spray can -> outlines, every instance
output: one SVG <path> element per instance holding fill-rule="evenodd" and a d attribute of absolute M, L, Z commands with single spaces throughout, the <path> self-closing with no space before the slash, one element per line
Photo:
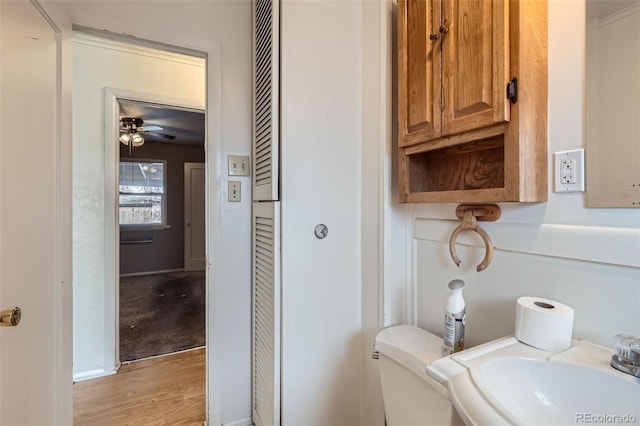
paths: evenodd
<path fill-rule="evenodd" d="M 464 341 L 466 313 L 465 301 L 462 294 L 462 290 L 465 285 L 464 281 L 457 279 L 450 282 L 448 286 L 451 292 L 446 302 L 445 315 L 444 321 L 443 348 L 442 352 L 444 356 L 464 350 Z"/>

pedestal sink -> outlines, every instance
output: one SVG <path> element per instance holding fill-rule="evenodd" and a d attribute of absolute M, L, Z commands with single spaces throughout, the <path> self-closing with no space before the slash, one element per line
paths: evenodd
<path fill-rule="evenodd" d="M 428 373 L 448 388 L 449 395 L 457 411 L 468 425 L 526 424 L 531 425 L 563 425 L 587 423 L 612 424 L 640 424 L 640 380 L 611 368 L 609 364 L 613 350 L 585 341 L 574 341 L 570 348 L 560 353 L 546 352 L 518 342 L 514 337 L 508 337 L 435 361 L 428 369 Z"/>

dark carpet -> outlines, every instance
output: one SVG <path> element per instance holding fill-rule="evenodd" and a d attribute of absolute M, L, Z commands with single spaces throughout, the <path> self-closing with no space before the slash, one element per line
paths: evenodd
<path fill-rule="evenodd" d="M 196 272 L 177 272 L 120 278 L 120 361 L 125 362 L 174 352 L 205 345 L 205 271 Z"/>

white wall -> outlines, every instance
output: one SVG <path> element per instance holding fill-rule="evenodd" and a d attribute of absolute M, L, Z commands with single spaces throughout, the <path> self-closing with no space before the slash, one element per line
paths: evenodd
<path fill-rule="evenodd" d="M 113 359 L 115 348 L 114 321 L 116 296 L 114 280 L 120 272 L 115 270 L 115 229 L 107 224 L 106 216 L 115 215 L 114 200 L 105 200 L 106 185 L 116 186 L 106 178 L 105 163 L 106 150 L 116 151 L 117 140 L 105 141 L 104 127 L 116 125 L 106 121 L 104 88 L 133 91 L 186 100 L 194 104 L 205 105 L 205 59 L 139 48 L 80 34 L 74 37 L 73 48 L 73 224 L 73 263 L 74 272 L 73 281 L 74 379 L 112 372 L 118 360 Z"/>
<path fill-rule="evenodd" d="M 64 30 L 63 69 L 67 69 L 72 23 L 202 51 L 208 53 L 207 86 L 207 134 L 212 143 L 207 152 L 207 160 L 211 179 L 208 183 L 209 205 L 209 219 L 214 231 L 210 234 L 209 275 L 212 284 L 209 288 L 209 316 L 207 325 L 209 329 L 208 356 L 209 379 L 208 384 L 210 424 L 246 423 L 250 416 L 250 263 L 250 194 L 248 178 L 242 178 L 244 199 L 241 203 L 226 203 L 227 176 L 224 167 L 228 154 L 250 155 L 251 127 L 251 10 L 249 1 L 147 1 L 143 2 L 79 1 L 51 1 L 42 4 Z M 64 78 L 64 96 L 68 95 L 71 88 L 68 69 Z"/>
<path fill-rule="evenodd" d="M 441 335 L 447 282 L 459 277 L 466 281 L 465 298 L 467 302 L 467 341 L 471 346 L 514 332 L 515 300 L 524 295 L 541 296 L 562 302 L 575 308 L 574 336 L 611 346 L 613 334 L 622 332 L 640 334 L 640 215 L 637 209 L 586 209 L 584 193 L 556 194 L 550 189 L 548 202 L 528 205 L 502 205 L 503 215 L 499 222 L 482 224 L 492 238 L 496 249 L 494 261 L 486 271 L 479 273 L 474 270 L 484 255 L 479 237 L 463 235 L 457 248 L 463 263 L 463 268 L 457 269 L 448 255 L 448 237 L 458 223 L 453 221 L 455 205 L 412 205 L 415 264 L 416 277 L 413 284 L 417 295 L 414 304 L 407 307 L 409 314 L 421 327 Z M 549 6 L 549 97 L 548 109 L 549 181 L 553 182 L 553 152 L 583 147 L 584 109 L 585 11 L 583 2 L 551 0 Z"/>

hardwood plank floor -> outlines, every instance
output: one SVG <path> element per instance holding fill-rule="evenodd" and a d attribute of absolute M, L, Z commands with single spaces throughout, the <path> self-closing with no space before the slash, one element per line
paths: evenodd
<path fill-rule="evenodd" d="M 166 426 L 171 425 L 192 426 L 202 426 L 205 419 L 205 389 L 206 373 L 205 366 L 206 352 L 204 347 L 190 351 L 124 364 L 117 374 L 100 378 L 74 383 L 74 426 Z"/>

